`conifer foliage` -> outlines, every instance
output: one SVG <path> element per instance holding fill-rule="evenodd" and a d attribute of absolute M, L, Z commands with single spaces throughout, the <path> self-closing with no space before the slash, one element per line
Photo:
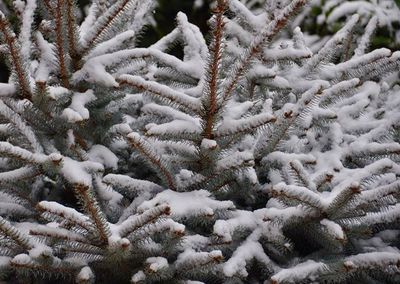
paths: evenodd
<path fill-rule="evenodd" d="M 399 225 L 400 211 L 399 155 L 400 151 L 399 81 L 400 53 L 384 49 L 369 51 L 370 39 L 379 22 L 374 17 L 366 25 L 356 14 L 316 52 L 310 51 L 300 28 L 288 29 L 288 23 L 308 4 L 307 0 L 265 1 L 261 12 L 254 13 L 238 0 L 217 0 L 214 4 L 209 45 L 198 28 L 190 23 L 184 13 L 177 14 L 175 29 L 148 48 L 136 47 L 143 29 L 150 21 L 155 0 L 93 1 L 84 20 L 80 15 L 73 0 L 14 1 L 20 23 L 18 31 L 13 31 L 7 18 L 0 12 L 0 52 L 7 60 L 11 74 L 8 83 L 0 84 L 0 278 L 12 283 L 200 283 L 400 283 Z M 170 50 L 182 47 L 182 57 L 175 57 Z M 366 30 L 360 38 L 353 37 L 356 29 Z"/>

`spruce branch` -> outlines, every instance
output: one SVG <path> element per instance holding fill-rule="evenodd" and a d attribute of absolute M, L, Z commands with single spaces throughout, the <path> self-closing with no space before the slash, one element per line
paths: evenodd
<path fill-rule="evenodd" d="M 9 120 L 15 127 L 19 129 L 21 133 L 25 136 L 30 143 L 32 148 L 34 149 L 34 151 L 39 153 L 43 152 L 43 149 L 37 138 L 35 133 L 34 132 L 31 127 L 29 127 L 27 123 L 18 113 L 14 112 L 11 108 L 7 106 L 5 102 L 0 100 L 0 114 Z"/>
<path fill-rule="evenodd" d="M 272 188 L 271 193 L 272 196 L 278 198 L 287 198 L 294 201 L 298 202 L 299 204 L 303 204 L 315 209 L 322 213 L 324 211 L 324 207 L 318 194 L 306 188 L 293 185 L 278 184 Z"/>
<path fill-rule="evenodd" d="M 214 12 L 216 18 L 215 21 L 212 33 L 213 38 L 210 47 L 210 56 L 208 65 L 206 78 L 208 86 L 206 90 L 207 94 L 203 97 L 202 106 L 205 116 L 202 118 L 204 122 L 204 127 L 202 136 L 207 139 L 213 139 L 214 125 L 218 109 L 218 85 L 220 68 L 220 64 L 222 53 L 222 44 L 224 25 L 224 18 L 223 16 L 226 9 L 227 1 L 225 0 L 217 0 L 217 6 Z"/>
<path fill-rule="evenodd" d="M 63 240 L 68 242 L 72 241 L 76 242 L 87 243 L 88 241 L 85 237 L 78 233 L 71 232 L 71 231 L 64 228 L 56 227 L 58 228 L 49 227 L 51 226 L 38 225 L 38 226 L 29 230 L 29 235 L 50 238 L 56 240 Z"/>
<path fill-rule="evenodd" d="M 251 43 L 249 47 L 235 64 L 232 69 L 233 70 L 225 80 L 222 95 L 222 100 L 226 102 L 231 95 L 234 89 L 237 85 L 240 79 L 248 68 L 252 65 L 252 59 L 259 55 L 262 51 L 265 44 L 269 42 L 288 24 L 289 18 L 293 15 L 302 7 L 307 3 L 307 0 L 293 0 L 288 6 L 284 8 L 276 18 L 269 23 Z"/>
<path fill-rule="evenodd" d="M 138 150 L 141 155 L 152 165 L 162 180 L 164 180 L 170 189 L 175 190 L 176 188 L 175 181 L 173 176 L 161 156 L 157 154 L 155 150 L 154 150 L 148 142 L 137 133 L 131 132 L 133 133 L 128 134 L 127 137 L 128 142 L 133 148 Z"/>
<path fill-rule="evenodd" d="M 11 239 L 25 250 L 29 250 L 33 248 L 34 246 L 31 241 L 30 242 L 29 236 L 26 236 L 19 231 L 18 229 L 11 225 L 8 221 L 1 217 L 0 218 L 0 230 L 2 234 L 10 238 Z"/>
<path fill-rule="evenodd" d="M 82 228 L 89 232 L 92 230 L 92 225 L 89 218 L 81 213 L 72 208 L 69 208 L 55 202 L 42 201 L 37 204 L 36 209 L 45 216 L 45 214 L 50 214 L 56 216 L 61 220 L 65 220 L 69 223 Z"/>
<path fill-rule="evenodd" d="M 159 84 L 156 82 L 147 81 L 139 76 L 127 75 L 128 74 L 119 76 L 116 80 L 120 86 L 128 85 L 136 88 L 142 91 L 148 92 L 149 94 L 161 99 L 193 111 L 194 113 L 198 112 L 199 108 L 199 103 L 198 99 L 189 96 L 181 92 L 176 91 L 167 87 L 167 86 Z"/>
<path fill-rule="evenodd" d="M 16 169 L 0 173 L 0 184 L 3 183 L 10 183 L 16 181 L 14 180 L 19 180 L 23 181 L 24 180 L 31 179 L 41 174 L 39 170 L 36 168 L 32 166 L 27 166 Z"/>
<path fill-rule="evenodd" d="M 84 39 L 84 45 L 82 51 L 83 54 L 85 54 L 92 48 L 97 44 L 101 42 L 107 35 L 112 28 L 123 16 L 123 14 L 127 13 L 133 9 L 137 6 L 139 1 L 135 0 L 118 0 L 101 15 L 94 24 Z"/>
<path fill-rule="evenodd" d="M 102 246 L 108 244 L 108 239 L 110 236 L 110 229 L 102 210 L 101 210 L 95 197 L 91 191 L 89 187 L 83 184 L 74 184 L 74 191 L 81 202 L 83 210 L 87 213 L 94 225 L 97 231 L 98 237 Z"/>
<path fill-rule="evenodd" d="M 79 52 L 79 43 L 77 31 L 78 33 L 78 31 L 76 23 L 76 17 L 75 13 L 76 5 L 75 0 L 65 0 L 66 2 L 66 9 L 67 11 L 66 16 L 68 40 L 68 50 L 70 57 L 72 61 L 72 65 L 75 72 L 76 71 L 80 68 L 81 64 L 81 55 Z"/>
<path fill-rule="evenodd" d="M 3 155 L 14 158 L 18 160 L 24 161 L 28 163 L 33 164 L 41 165 L 47 162 L 52 162 L 57 160 L 59 158 L 55 155 L 51 156 L 47 156 L 43 154 L 37 153 L 33 153 L 17 146 L 15 146 L 7 142 L 0 142 L 0 153 Z"/>
<path fill-rule="evenodd" d="M 8 21 L 2 12 L 0 12 L 0 33 L 2 37 L 2 41 L 7 45 L 8 51 L 11 57 L 10 63 L 13 68 L 17 78 L 16 82 L 15 82 L 19 89 L 20 95 L 19 93 L 20 98 L 25 99 L 32 100 L 32 95 L 28 78 L 27 69 L 23 61 L 23 57 L 21 54 L 20 45 L 14 34 L 11 29 Z"/>
<path fill-rule="evenodd" d="M 61 85 L 66 88 L 69 88 L 69 75 L 67 67 L 67 60 L 66 56 L 64 38 L 65 38 L 64 33 L 64 18 L 62 12 L 64 9 L 66 0 L 57 0 L 56 4 L 55 13 L 55 24 L 54 28 L 56 43 L 56 48 L 59 66 L 59 72 L 61 81 Z"/>
<path fill-rule="evenodd" d="M 142 214 L 129 217 L 126 221 L 122 222 L 119 228 L 119 233 L 121 237 L 128 237 L 132 233 L 137 230 L 147 225 L 155 222 L 164 215 L 170 215 L 170 208 L 167 204 L 163 204 L 145 211 Z"/>
<path fill-rule="evenodd" d="M 326 212 L 331 218 L 333 217 L 337 217 L 346 212 L 345 208 L 350 206 L 352 202 L 355 202 L 355 200 L 361 192 L 359 184 L 355 183 L 345 188 L 339 193 L 337 195 L 326 210 Z"/>
<path fill-rule="evenodd" d="M 24 254 L 20 254 L 13 258 L 10 262 L 12 268 L 16 270 L 20 271 L 29 275 L 42 276 L 47 274 L 48 275 L 59 277 L 61 276 L 65 278 L 72 277 L 76 273 L 77 269 L 74 265 L 69 262 L 62 261 L 56 257 L 51 264 L 47 263 L 42 263 L 32 260 L 29 255 Z"/>
<path fill-rule="evenodd" d="M 374 33 L 377 28 L 378 24 L 378 18 L 377 16 L 373 16 L 369 21 L 366 28 L 364 33 L 360 40 L 356 49 L 354 52 L 354 56 L 360 56 L 364 54 L 368 48 Z"/>
<path fill-rule="evenodd" d="M 228 136 L 232 136 L 241 135 L 266 126 L 268 124 L 273 123 L 277 120 L 273 115 L 266 113 L 260 113 L 262 114 L 255 115 L 250 117 L 232 121 L 222 121 L 221 125 L 217 129 L 214 134 L 215 138 L 220 138 Z"/>

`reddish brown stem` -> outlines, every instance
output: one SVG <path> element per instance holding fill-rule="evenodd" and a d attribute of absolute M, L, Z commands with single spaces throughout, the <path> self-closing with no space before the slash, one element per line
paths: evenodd
<path fill-rule="evenodd" d="M 216 17 L 216 21 L 215 26 L 212 33 L 213 35 L 213 43 L 211 47 L 212 58 L 209 67 L 208 65 L 209 75 L 208 87 L 209 95 L 207 105 L 207 112 L 205 118 L 205 125 L 203 133 L 203 136 L 208 139 L 213 139 L 213 132 L 215 117 L 218 111 L 217 97 L 218 85 L 219 69 L 219 65 L 221 58 L 221 48 L 223 33 L 224 24 L 223 15 L 225 11 L 226 7 L 226 0 L 219 0 L 218 5 L 215 11 Z"/>
<path fill-rule="evenodd" d="M 11 31 L 10 26 L 8 22 L 4 17 L 5 16 L 0 16 L 0 31 L 3 35 L 3 39 L 8 47 L 11 58 L 10 62 L 14 68 L 18 81 L 18 85 L 21 93 L 21 97 L 24 99 L 32 100 L 32 96 L 28 80 L 28 77 L 24 69 L 23 64 L 21 60 L 22 57 L 19 49 L 19 45 L 15 36 Z"/>
<path fill-rule="evenodd" d="M 69 88 L 68 73 L 67 69 L 65 56 L 64 52 L 63 29 L 63 20 L 62 13 L 64 6 L 64 0 L 57 0 L 57 7 L 55 13 L 55 30 L 56 46 L 57 54 L 59 62 L 60 70 L 61 83 L 63 87 L 68 88 Z"/>

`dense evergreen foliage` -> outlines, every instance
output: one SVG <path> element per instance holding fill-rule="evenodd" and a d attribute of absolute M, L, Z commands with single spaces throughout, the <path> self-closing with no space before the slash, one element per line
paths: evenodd
<path fill-rule="evenodd" d="M 0 278 L 9 283 L 188 283 L 400 283 L 400 185 L 399 181 L 400 127 L 400 88 L 399 84 L 400 52 L 384 48 L 371 50 L 371 41 L 382 23 L 378 15 L 353 14 L 352 9 L 344 9 L 342 24 L 317 40 L 296 25 L 306 25 L 306 14 L 315 3 L 305 0 L 283 1 L 255 1 L 219 0 L 212 3 L 208 29 L 191 23 L 186 13 L 178 12 L 172 30 L 159 12 L 174 4 L 149 0 L 92 1 L 85 15 L 74 0 L 15 0 L 16 18 L 0 13 L 0 50 L 11 73 L 6 83 L 0 83 Z M 145 32 L 160 31 L 161 39 L 143 40 Z M 207 10 L 209 2 L 187 1 L 190 5 Z"/>

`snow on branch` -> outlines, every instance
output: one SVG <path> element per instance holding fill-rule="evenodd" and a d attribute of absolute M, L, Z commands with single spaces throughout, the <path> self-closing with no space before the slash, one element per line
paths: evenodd
<path fill-rule="evenodd" d="M 139 215 L 135 215 L 130 217 L 119 225 L 118 229 L 120 237 L 127 237 L 136 230 L 137 230 L 151 223 L 155 222 L 160 218 L 165 215 L 166 216 L 170 214 L 170 208 L 167 204 L 163 204 L 153 208 L 148 209 Z"/>
<path fill-rule="evenodd" d="M 255 115 L 250 117 L 237 120 L 224 119 L 218 127 L 215 133 L 215 137 L 233 136 L 245 133 L 247 133 L 265 126 L 270 123 L 273 123 L 277 120 L 274 116 L 268 113 L 260 113 L 262 114 Z"/>
<path fill-rule="evenodd" d="M 128 85 L 136 88 L 139 90 L 144 91 L 148 93 L 153 96 L 162 100 L 166 100 L 171 103 L 179 105 L 196 112 L 199 110 L 199 103 L 198 99 L 192 97 L 185 94 L 181 92 L 176 91 L 164 85 L 159 84 L 155 82 L 147 81 L 142 78 L 138 76 L 128 75 L 121 75 L 116 79 L 120 86 Z"/>
<path fill-rule="evenodd" d="M 175 190 L 176 188 L 175 182 L 174 178 L 169 169 L 169 167 L 164 160 L 147 141 L 137 133 L 133 132 L 127 135 L 128 142 L 132 147 L 138 151 L 145 160 L 149 162 L 150 166 L 152 166 L 161 179 L 164 180 L 170 189 Z"/>
<path fill-rule="evenodd" d="M 12 81 L 17 85 L 20 92 L 21 98 L 31 100 L 32 96 L 31 90 L 28 77 L 28 68 L 24 65 L 23 56 L 21 56 L 21 48 L 19 43 L 11 29 L 8 21 L 2 12 L 0 10 L 0 33 L 1 37 L 0 40 L 6 44 L 9 53 L 11 57 L 10 63 L 12 67 L 14 74 L 17 77 Z"/>
<path fill-rule="evenodd" d="M 263 46 L 274 38 L 286 25 L 290 17 L 294 14 L 303 6 L 307 3 L 307 0 L 293 0 L 288 6 L 283 9 L 277 17 L 266 26 L 252 42 L 248 48 L 239 59 L 232 68 L 232 70 L 228 76 L 225 80 L 223 86 L 224 86 L 222 94 L 223 101 L 225 101 L 230 97 L 232 92 L 236 86 L 239 80 L 243 75 L 246 69 L 247 69 L 251 66 L 251 62 L 253 58 L 262 52 Z"/>
<path fill-rule="evenodd" d="M 11 239 L 20 246 L 25 249 L 28 250 L 32 249 L 34 246 L 28 236 L 26 236 L 13 226 L 8 221 L 1 217 L 0 218 L 0 233 Z"/>
<path fill-rule="evenodd" d="M 273 284 L 288 283 L 295 283 L 306 279 L 311 281 L 315 281 L 318 277 L 325 272 L 327 272 L 329 268 L 326 264 L 320 262 L 316 262 L 312 260 L 308 260 L 308 261 L 298 264 L 290 268 L 284 269 L 280 271 L 273 276 L 271 278 Z"/>

